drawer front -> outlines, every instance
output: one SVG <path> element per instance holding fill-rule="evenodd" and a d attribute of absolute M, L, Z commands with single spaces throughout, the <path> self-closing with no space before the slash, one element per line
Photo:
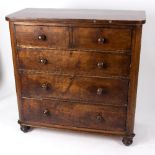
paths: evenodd
<path fill-rule="evenodd" d="M 64 76 L 48 74 L 35 74 L 31 73 L 33 74 L 22 74 L 22 96 L 28 97 L 43 98 L 55 98 L 67 100 L 78 100 L 88 101 L 93 103 L 95 102 L 100 104 L 119 105 L 123 105 L 127 104 L 128 88 L 128 80 L 115 79 L 101 78 L 80 77 L 68 76 Z"/>
<path fill-rule="evenodd" d="M 26 122 L 31 122 L 50 125 L 58 125 L 83 128 L 88 128 L 100 130 L 117 131 L 125 131 L 126 115 L 126 109 L 125 107 L 121 107 L 115 108 L 117 107 L 104 106 L 86 105 L 88 104 L 72 103 L 59 101 L 45 100 L 23 99 L 22 106 L 23 113 L 22 114 L 22 120 Z"/>
<path fill-rule="evenodd" d="M 88 52 L 72 51 L 68 51 L 48 50 L 50 51 L 44 50 L 29 50 L 23 49 L 18 51 L 19 59 L 19 69 L 37 70 L 53 72 L 57 72 L 63 74 L 85 75 L 92 76 L 102 76 L 106 75 L 119 76 L 127 76 L 129 75 L 130 65 L 130 56 L 126 54 L 112 54 L 97 52 Z"/>
<path fill-rule="evenodd" d="M 15 30 L 16 28 L 16 36 L 17 44 L 18 46 L 31 47 L 52 48 L 68 48 L 69 44 L 69 32 L 67 27 L 63 27 L 45 26 L 30 26 L 16 25 Z"/>
<path fill-rule="evenodd" d="M 124 28 L 120 29 L 114 28 L 75 28 L 73 33 L 74 45 L 75 48 L 84 49 L 88 49 L 105 50 L 130 50 L 131 48 L 131 29 Z"/>

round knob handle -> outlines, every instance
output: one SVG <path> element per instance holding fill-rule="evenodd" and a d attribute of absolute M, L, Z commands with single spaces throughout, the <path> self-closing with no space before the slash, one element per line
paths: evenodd
<path fill-rule="evenodd" d="M 47 90 L 48 88 L 48 84 L 47 83 L 43 83 L 41 86 L 42 89 Z"/>
<path fill-rule="evenodd" d="M 96 120 L 99 121 L 104 121 L 103 115 L 102 114 L 98 114 L 96 117 Z"/>
<path fill-rule="evenodd" d="M 97 91 L 97 95 L 101 95 L 103 93 L 103 89 L 102 88 L 98 88 Z"/>
<path fill-rule="evenodd" d="M 49 112 L 46 108 L 43 112 L 44 117 L 45 116 L 49 116 Z"/>
<path fill-rule="evenodd" d="M 104 62 L 98 62 L 97 65 L 99 69 L 103 68 L 104 66 Z"/>
<path fill-rule="evenodd" d="M 46 35 L 39 35 L 38 37 L 38 41 L 39 40 L 45 41 L 46 39 Z"/>
<path fill-rule="evenodd" d="M 48 62 L 48 60 L 44 58 L 41 58 L 40 61 L 41 64 L 47 64 Z"/>
<path fill-rule="evenodd" d="M 101 44 L 105 43 L 105 38 L 98 38 L 98 43 Z"/>
<path fill-rule="evenodd" d="M 102 120 L 102 116 L 99 115 L 95 118 L 99 121 Z"/>

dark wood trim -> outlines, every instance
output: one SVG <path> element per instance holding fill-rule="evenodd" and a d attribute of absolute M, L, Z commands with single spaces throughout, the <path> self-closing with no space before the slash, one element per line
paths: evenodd
<path fill-rule="evenodd" d="M 112 25 L 110 24 L 117 25 L 137 25 L 135 24 L 139 25 L 143 24 L 147 21 L 144 20 L 140 21 L 126 21 L 116 20 L 112 20 L 112 23 L 111 20 L 106 20 L 100 21 L 102 20 L 96 20 L 95 24 L 98 25 L 103 24 Z M 74 20 L 70 19 L 71 20 L 66 19 L 61 20 L 59 19 L 47 19 L 43 20 L 40 20 L 40 21 L 44 23 L 48 22 L 52 22 L 53 20 L 58 23 L 65 24 L 69 23 L 76 24 L 80 22 L 80 23 L 85 24 L 89 24 L 94 23 L 94 20 L 90 20 L 76 19 L 72 19 Z M 38 22 L 39 20 L 35 19 L 37 20 L 23 19 L 9 19 L 7 16 L 6 19 L 7 21 L 16 22 L 24 22 L 26 20 L 28 22 Z"/>
<path fill-rule="evenodd" d="M 124 132 L 113 131 L 99 130 L 92 129 L 86 128 L 82 128 L 72 127 L 68 126 L 70 127 L 59 125 L 47 124 L 49 125 L 42 123 L 38 123 L 40 124 L 33 122 L 29 122 L 21 121 L 19 120 L 18 122 L 19 124 L 28 126 L 33 127 L 45 128 L 49 128 L 53 129 L 51 128 L 63 129 L 77 131 L 87 132 L 98 133 L 112 135 L 124 136 L 127 134 Z"/>
<path fill-rule="evenodd" d="M 136 105 L 137 88 L 138 80 L 139 64 L 140 59 L 140 55 L 141 39 L 142 25 L 138 25 L 140 26 L 135 26 L 135 29 L 133 31 L 132 50 L 131 64 L 130 79 L 129 88 L 128 99 L 127 116 L 127 133 L 128 135 L 133 134 L 134 126 L 135 111 Z"/>
<path fill-rule="evenodd" d="M 12 55 L 14 70 L 14 74 L 15 80 L 16 90 L 18 105 L 19 114 L 19 118 L 22 119 L 22 110 L 21 105 L 22 107 L 21 96 L 21 81 L 19 72 L 17 68 L 19 67 L 17 67 L 18 65 L 18 60 L 17 56 L 18 58 L 17 49 L 16 43 L 15 32 L 14 24 L 13 22 L 9 22 L 10 35 L 12 50 Z"/>
<path fill-rule="evenodd" d="M 111 28 L 124 29 L 128 28 L 128 29 L 130 28 L 131 29 L 135 26 L 133 25 L 127 25 L 119 24 L 121 25 L 109 24 L 104 24 L 100 23 L 102 24 L 91 23 L 87 24 L 89 23 L 81 23 L 83 22 L 79 23 L 71 22 L 63 23 L 55 21 L 49 21 L 45 22 L 37 21 L 38 22 L 32 21 L 15 21 L 14 24 L 17 25 L 32 26 L 50 26 L 51 28 L 51 26 L 55 27 L 53 26 L 60 27 L 68 27 L 68 26 L 72 27 L 76 27 L 91 28 L 89 27 L 96 28 Z"/>

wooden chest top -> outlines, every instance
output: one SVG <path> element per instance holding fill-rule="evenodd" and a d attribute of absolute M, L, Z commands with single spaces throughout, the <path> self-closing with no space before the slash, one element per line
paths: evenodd
<path fill-rule="evenodd" d="M 109 21 L 114 23 L 121 24 L 121 23 L 128 24 L 141 24 L 145 23 L 145 12 L 143 11 L 131 11 L 111 10 L 107 10 L 79 9 L 47 9 L 27 8 L 7 16 L 6 19 L 12 21 L 26 21 L 24 20 L 33 21 L 50 21 L 52 20 L 63 21 L 67 22 L 67 20 L 70 21 L 84 21 L 84 20 L 88 22 L 103 23 L 109 23 Z"/>

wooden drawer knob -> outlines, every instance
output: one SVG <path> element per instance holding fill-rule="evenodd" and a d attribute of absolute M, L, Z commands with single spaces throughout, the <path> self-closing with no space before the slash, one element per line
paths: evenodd
<path fill-rule="evenodd" d="M 46 35 L 38 35 L 38 40 L 45 41 L 46 39 Z"/>
<path fill-rule="evenodd" d="M 98 62 L 97 65 L 99 69 L 103 68 L 104 66 L 104 62 Z"/>
<path fill-rule="evenodd" d="M 100 121 L 104 121 L 104 117 L 103 117 L 102 113 L 100 113 L 96 116 L 96 120 L 100 122 Z"/>
<path fill-rule="evenodd" d="M 48 62 L 48 60 L 44 58 L 41 58 L 40 61 L 41 64 L 47 64 Z"/>
<path fill-rule="evenodd" d="M 102 38 L 98 38 L 98 43 L 100 44 L 104 44 L 105 42 L 105 38 L 104 38 L 100 37 Z"/>
<path fill-rule="evenodd" d="M 48 88 L 48 84 L 47 83 L 43 83 L 41 86 L 42 89 L 47 90 Z"/>
<path fill-rule="evenodd" d="M 43 112 L 44 117 L 45 116 L 49 116 L 50 112 L 49 114 L 49 110 L 45 109 Z"/>
<path fill-rule="evenodd" d="M 102 88 L 98 88 L 97 91 L 97 95 L 99 95 L 103 94 L 103 89 Z"/>

